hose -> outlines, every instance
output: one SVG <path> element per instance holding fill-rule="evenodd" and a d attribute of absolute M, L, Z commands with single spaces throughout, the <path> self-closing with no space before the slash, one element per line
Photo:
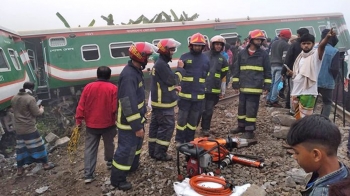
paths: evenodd
<path fill-rule="evenodd" d="M 199 194 L 203 195 L 204 196 L 228 196 L 232 194 L 232 189 L 233 185 L 230 183 L 229 183 L 224 179 L 219 177 L 206 175 L 199 175 L 192 177 L 189 182 L 189 183 L 193 190 L 194 190 Z M 216 183 L 222 185 L 222 187 L 218 188 L 211 188 L 199 185 L 200 183 L 204 183 L 205 182 L 209 182 Z"/>

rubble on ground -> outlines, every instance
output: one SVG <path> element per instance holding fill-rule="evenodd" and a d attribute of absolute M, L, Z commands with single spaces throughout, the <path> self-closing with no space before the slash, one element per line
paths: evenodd
<path fill-rule="evenodd" d="M 67 142 L 67 138 L 58 140 L 54 135 L 49 146 L 56 147 L 49 155 L 49 161 L 53 162 L 59 166 L 49 171 L 42 170 L 29 176 L 16 177 L 15 157 L 5 157 L 0 155 L 0 177 L 1 181 L 0 188 L 3 195 L 33 195 L 37 194 L 48 195 L 116 195 L 120 196 L 135 195 L 174 195 L 173 183 L 177 181 L 176 152 L 173 138 L 168 152 L 173 155 L 175 160 L 170 162 L 155 161 L 148 156 L 147 135 L 145 137 L 140 160 L 141 165 L 137 171 L 129 175 L 127 179 L 133 183 L 133 190 L 125 192 L 115 189 L 110 182 L 110 171 L 106 167 L 104 159 L 103 140 L 101 140 L 98 155 L 98 161 L 95 174 L 96 181 L 86 186 L 83 179 L 84 167 L 84 135 L 82 130 L 78 151 L 74 157 L 69 157 L 64 142 L 57 146 L 59 140 Z M 296 196 L 300 195 L 299 191 L 303 189 L 309 176 L 298 165 L 291 155 L 287 154 L 286 149 L 282 147 L 287 131 L 293 120 L 288 114 L 289 110 L 281 108 L 266 108 L 262 99 L 258 115 L 256 136 L 258 143 L 252 146 L 233 150 L 233 153 L 262 156 L 265 160 L 266 167 L 260 169 L 237 164 L 231 165 L 221 171 L 220 175 L 231 181 L 236 185 L 241 185 L 249 183 L 253 185 L 245 195 L 257 196 L 262 195 L 289 195 Z M 236 116 L 237 112 L 237 101 L 232 103 L 226 101 L 223 105 L 219 103 L 215 109 L 212 122 L 211 137 L 220 138 L 225 138 L 229 135 L 229 131 L 237 126 Z M 343 141 L 338 151 L 340 160 L 349 166 L 349 161 L 346 155 L 346 146 L 349 129 L 345 128 L 342 132 L 343 136 Z M 26 175 L 36 168 L 36 164 L 31 164 L 26 170 Z M 185 161 L 181 158 L 181 166 L 186 165 Z M 37 193 L 36 190 L 46 190 L 42 193 Z M 336 123 L 341 124 L 339 118 Z M 146 124 L 146 130 L 148 130 L 148 124 Z"/>

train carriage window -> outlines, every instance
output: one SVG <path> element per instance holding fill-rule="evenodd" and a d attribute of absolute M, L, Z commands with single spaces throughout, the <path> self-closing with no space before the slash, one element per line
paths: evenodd
<path fill-rule="evenodd" d="M 33 70 L 36 70 L 37 68 L 37 63 L 35 53 L 33 50 L 29 49 L 27 51 L 30 62 L 31 65 Z"/>
<path fill-rule="evenodd" d="M 18 53 L 14 51 L 15 50 L 9 48 L 8 51 L 13 64 L 16 70 L 21 70 L 21 68 L 20 64 L 18 60 Z"/>
<path fill-rule="evenodd" d="M 67 42 L 65 37 L 54 37 L 49 39 L 49 43 L 50 47 L 62 47 L 67 45 Z"/>
<path fill-rule="evenodd" d="M 299 27 L 301 28 L 305 28 L 309 30 L 309 34 L 311 34 L 315 37 L 316 37 L 316 33 L 315 32 L 314 27 L 310 26 L 305 26 L 303 27 Z"/>
<path fill-rule="evenodd" d="M 289 30 L 292 35 L 292 32 L 290 28 L 283 28 L 281 29 L 277 29 L 275 30 L 276 34 L 276 36 L 278 36 L 282 30 Z"/>
<path fill-rule="evenodd" d="M 0 48 L 0 72 L 6 71 L 10 71 L 11 69 L 8 62 L 4 52 L 2 48 Z"/>
<path fill-rule="evenodd" d="M 84 61 L 96 61 L 100 59 L 100 54 L 98 45 L 94 44 L 90 44 L 92 45 L 84 45 L 81 47 L 82 57 Z"/>
<path fill-rule="evenodd" d="M 118 58 L 129 57 L 129 47 L 134 43 L 130 41 L 128 42 L 111 43 L 109 46 L 110 48 L 110 54 L 112 58 Z"/>
<path fill-rule="evenodd" d="M 335 35 L 339 36 L 338 28 L 336 24 L 337 23 L 332 23 L 331 26 L 332 29 L 333 27 L 333 31 L 337 34 Z"/>
<path fill-rule="evenodd" d="M 207 35 L 203 35 L 205 39 L 205 41 L 209 49 L 210 49 L 210 41 Z M 187 43 L 189 44 L 191 36 L 190 35 L 187 39 Z"/>
<path fill-rule="evenodd" d="M 220 34 L 221 36 L 225 38 L 226 42 L 226 43 L 231 44 L 236 42 L 238 38 L 239 34 L 235 32 L 233 33 L 226 33 Z"/>
<path fill-rule="evenodd" d="M 322 35 L 322 31 L 326 29 L 328 27 L 325 25 L 321 25 L 318 27 L 321 35 Z"/>

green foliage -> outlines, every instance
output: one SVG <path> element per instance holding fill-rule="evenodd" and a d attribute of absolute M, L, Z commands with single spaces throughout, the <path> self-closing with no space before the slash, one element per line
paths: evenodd
<path fill-rule="evenodd" d="M 70 26 L 64 17 L 58 12 L 57 11 L 56 15 L 63 23 L 64 24 L 66 28 L 70 28 Z"/>
<path fill-rule="evenodd" d="M 112 13 L 111 15 L 110 13 L 107 17 L 102 15 L 101 14 L 101 18 L 107 22 L 107 25 L 114 25 L 114 21 Z"/>
<path fill-rule="evenodd" d="M 58 12 L 57 11 L 56 15 L 62 22 L 65 26 L 66 28 L 70 28 L 70 25 L 69 24 L 63 16 Z M 91 27 L 95 24 L 95 20 L 94 19 L 90 22 L 89 27 Z M 80 27 L 80 25 L 77 26 Z"/>
<path fill-rule="evenodd" d="M 89 27 L 90 27 L 94 26 L 95 22 L 95 20 L 93 19 L 88 26 Z"/>
<path fill-rule="evenodd" d="M 139 16 L 136 20 L 129 19 L 128 23 L 121 23 L 122 25 L 133 24 L 139 24 L 144 23 L 142 24 L 151 23 L 174 22 L 183 21 L 192 21 L 196 20 L 199 16 L 200 15 L 196 13 L 190 17 L 189 18 L 188 14 L 183 11 L 179 18 L 171 8 L 170 10 L 170 14 L 168 14 L 163 11 L 155 15 L 150 19 L 143 15 Z M 107 25 L 114 25 L 114 19 L 112 14 L 109 14 L 107 17 L 101 14 L 101 18 L 107 22 Z M 65 26 L 65 27 L 70 28 L 70 26 L 64 17 L 58 12 L 56 14 L 58 18 L 62 21 Z M 88 27 L 90 27 L 94 26 L 95 22 L 94 18 L 89 24 Z"/>
<path fill-rule="evenodd" d="M 189 18 L 188 14 L 183 11 L 179 18 L 175 12 L 171 9 L 170 11 L 171 15 L 168 14 L 163 11 L 157 14 L 151 19 L 149 20 L 146 16 L 142 15 L 135 20 L 135 21 L 130 19 L 128 23 L 121 23 L 122 25 L 131 24 L 139 24 L 142 22 L 143 24 L 150 23 L 156 23 L 169 22 L 188 21 L 192 21 L 196 20 L 199 16 L 200 15 L 196 13 L 190 17 Z"/>
<path fill-rule="evenodd" d="M 179 21 L 179 19 L 176 14 L 171 8 L 170 11 L 174 19 L 174 21 Z"/>
<path fill-rule="evenodd" d="M 165 18 L 165 22 L 172 22 L 173 21 L 170 15 L 166 14 L 163 10 L 163 12 L 161 12 L 163 17 Z"/>
<path fill-rule="evenodd" d="M 38 121 L 36 125 L 37 129 L 38 130 L 40 135 L 42 136 L 46 136 L 50 131 L 50 128 L 49 123 L 48 123 L 44 121 Z"/>
<path fill-rule="evenodd" d="M 14 150 L 14 148 L 12 147 L 7 147 L 5 150 L 6 155 L 7 154 L 11 154 Z"/>

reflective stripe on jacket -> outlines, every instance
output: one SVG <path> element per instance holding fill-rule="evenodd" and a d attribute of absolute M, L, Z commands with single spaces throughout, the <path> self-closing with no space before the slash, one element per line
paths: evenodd
<path fill-rule="evenodd" d="M 181 80 L 181 76 L 184 75 L 185 71 L 183 68 L 177 68 L 177 72 L 181 73 L 174 73 L 168 64 L 168 59 L 161 54 L 152 69 L 151 93 L 151 103 L 152 107 L 159 108 L 171 108 L 177 105 L 177 101 L 178 97 L 176 94 L 175 85 L 179 84 Z"/>
<path fill-rule="evenodd" d="M 181 91 L 178 96 L 182 99 L 186 99 L 195 101 L 199 100 L 203 100 L 205 96 L 204 94 L 205 92 L 205 79 L 209 70 L 209 60 L 207 56 L 202 53 L 198 54 L 194 54 L 190 52 L 183 54 L 180 58 L 184 63 L 184 68 L 186 72 L 182 77 L 181 84 L 180 82 L 181 87 Z"/>
<path fill-rule="evenodd" d="M 205 90 L 206 93 L 212 93 L 217 94 L 221 93 L 221 82 L 222 80 L 226 75 L 229 69 L 227 61 L 223 55 L 219 53 L 215 53 L 214 51 L 210 50 L 211 51 L 207 51 L 203 54 L 207 55 L 210 61 L 210 67 L 208 75 L 206 78 L 205 85 L 206 89 Z"/>
<path fill-rule="evenodd" d="M 129 61 L 122 71 L 119 78 L 118 85 L 119 89 L 118 90 L 118 105 L 117 122 L 117 126 L 119 129 L 137 131 L 143 128 L 143 125 L 146 119 L 145 118 L 146 109 L 144 99 L 145 101 L 145 91 L 143 75 L 142 71 L 137 68 L 133 65 L 131 61 Z"/>
<path fill-rule="evenodd" d="M 244 93 L 253 94 L 261 94 L 265 90 L 269 90 L 271 85 L 271 69 L 269 61 L 269 58 L 267 53 L 261 49 L 257 49 L 253 55 L 249 55 L 248 50 L 248 46 L 238 54 L 238 58 L 234 66 L 233 72 L 232 85 L 233 89 L 240 89 L 240 92 Z"/>

